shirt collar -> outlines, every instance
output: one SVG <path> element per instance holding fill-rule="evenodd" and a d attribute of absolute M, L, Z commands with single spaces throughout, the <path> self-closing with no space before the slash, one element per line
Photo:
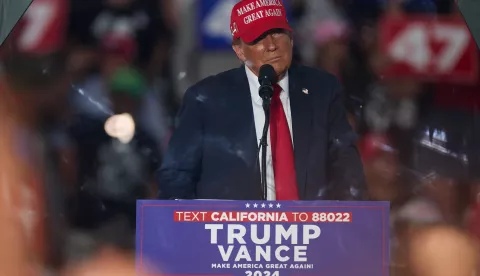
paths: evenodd
<path fill-rule="evenodd" d="M 252 99 L 257 103 L 262 103 L 262 100 L 258 93 L 260 86 L 259 81 L 258 83 L 258 78 L 248 66 L 244 66 L 249 84 L 249 85 L 251 92 Z M 288 70 L 286 74 L 285 74 L 284 78 L 279 81 L 278 84 L 282 89 L 281 97 L 283 98 L 284 97 L 288 99 L 289 95 L 288 90 L 289 85 L 289 81 Z"/>

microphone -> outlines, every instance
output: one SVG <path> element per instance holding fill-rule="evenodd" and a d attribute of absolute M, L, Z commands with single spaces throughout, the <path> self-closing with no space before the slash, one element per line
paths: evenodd
<path fill-rule="evenodd" d="M 266 166 L 266 159 L 267 141 L 267 137 L 270 119 L 270 111 L 271 99 L 273 95 L 274 90 L 273 86 L 277 81 L 277 76 L 275 71 L 271 64 L 265 64 L 260 67 L 258 80 L 260 84 L 259 95 L 263 101 L 262 105 L 264 110 L 265 116 L 265 121 L 263 131 L 258 150 L 262 149 L 261 172 L 262 200 L 267 200 Z M 258 151 L 257 156 L 258 158 Z"/>
<path fill-rule="evenodd" d="M 271 64 L 265 64 L 260 67 L 258 80 L 260 84 L 259 95 L 261 97 L 265 105 L 265 101 L 270 101 L 273 95 L 273 86 L 277 81 L 277 76 L 275 71 Z"/>

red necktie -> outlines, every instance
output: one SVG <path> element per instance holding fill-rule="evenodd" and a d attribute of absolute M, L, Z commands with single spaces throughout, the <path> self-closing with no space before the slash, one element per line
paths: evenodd
<path fill-rule="evenodd" d="M 280 98 L 280 93 L 282 89 L 277 83 L 274 87 L 274 93 L 271 101 L 270 128 L 270 133 L 272 157 L 272 161 L 274 173 L 276 196 L 276 200 L 298 200 L 298 188 L 296 182 L 296 175 L 294 161 L 294 155 L 292 142 L 289 128 L 286 116 Z"/>

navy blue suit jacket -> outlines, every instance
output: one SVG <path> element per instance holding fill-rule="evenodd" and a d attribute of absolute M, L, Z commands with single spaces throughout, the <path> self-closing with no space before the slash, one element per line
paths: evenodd
<path fill-rule="evenodd" d="M 187 90 L 179 115 L 179 123 L 172 137 L 158 174 L 161 195 L 166 198 L 205 199 L 260 200 L 262 196 L 259 164 L 257 156 L 257 139 L 250 90 L 244 66 L 204 79 Z M 321 199 L 362 199 L 365 194 L 365 183 L 362 164 L 355 146 L 355 136 L 347 120 L 338 82 L 334 76 L 323 71 L 299 65 L 292 65 L 289 71 L 289 93 L 291 109 L 296 175 L 300 199 L 306 200 Z"/>

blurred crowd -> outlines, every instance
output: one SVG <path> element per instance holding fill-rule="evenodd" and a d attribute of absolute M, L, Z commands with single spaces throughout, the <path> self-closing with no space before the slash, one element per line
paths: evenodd
<path fill-rule="evenodd" d="M 2 191 L 7 212 L 1 216 L 4 221 L 27 224 L 26 237 L 6 227 L 0 237 L 11 243 L 29 241 L 36 246 L 35 252 L 23 252 L 32 263 L 54 270 L 76 261 L 91 257 L 107 245 L 128 254 L 134 250 L 135 216 L 135 199 L 160 197 L 154 174 L 162 160 L 162 152 L 175 125 L 175 116 L 180 105 L 185 86 L 196 82 L 202 74 L 191 70 L 192 60 L 199 59 L 203 53 L 194 31 L 196 23 L 190 19 L 198 1 L 192 0 L 35 0 L 32 5 L 53 2 L 65 8 L 56 25 L 63 37 L 25 37 L 28 22 L 18 26 L 2 47 L 2 69 L 0 73 L 0 129 L 0 181 L 11 188 Z M 325 70 L 337 76 L 342 83 L 345 102 L 351 124 L 359 136 L 358 145 L 364 164 L 371 199 L 391 202 L 391 275 L 468 275 L 476 264 L 474 243 L 480 236 L 480 125 L 478 84 L 474 83 L 445 83 L 440 79 L 423 80 L 410 77 L 386 78 L 383 73 L 390 59 L 378 48 L 381 18 L 408 15 L 432 16 L 437 15 L 460 16 L 453 1 L 415 0 L 384 1 L 380 0 L 285 0 L 290 8 L 290 23 L 294 29 L 295 61 Z M 439 272 L 434 270 L 443 265 L 452 265 Z M 49 40 L 58 42 L 47 51 Z M 442 250 L 446 255 L 431 257 Z M 465 257 L 457 261 L 458 251 Z M 20 275 L 17 271 L 1 275 Z M 14 252 L 4 259 L 16 258 Z M 192 35 L 186 40 L 184 32 Z M 25 184 L 12 186 L 12 182 Z"/>

